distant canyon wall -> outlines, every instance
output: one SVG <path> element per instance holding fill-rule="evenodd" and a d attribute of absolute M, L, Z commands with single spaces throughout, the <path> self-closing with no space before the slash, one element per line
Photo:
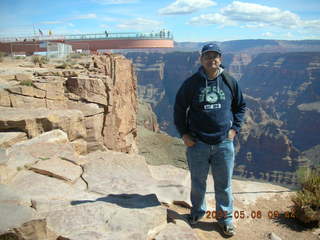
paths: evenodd
<path fill-rule="evenodd" d="M 312 164 L 303 152 L 318 148 L 320 137 L 316 122 L 320 113 L 319 101 L 320 95 L 319 85 L 320 69 L 320 53 L 308 53 L 272 53 L 253 55 L 242 53 L 224 55 L 223 64 L 226 70 L 239 80 L 247 102 L 248 110 L 245 117 L 245 123 L 239 137 L 236 141 L 237 159 L 235 170 L 236 175 L 264 179 L 264 180 L 291 183 L 296 181 L 294 173 L 300 166 Z M 133 60 L 138 78 L 139 96 L 151 103 L 153 108 L 157 115 L 160 128 L 173 136 L 178 136 L 173 123 L 173 106 L 176 92 L 184 80 L 199 68 L 199 52 L 173 52 L 171 53 L 127 53 L 127 57 Z"/>

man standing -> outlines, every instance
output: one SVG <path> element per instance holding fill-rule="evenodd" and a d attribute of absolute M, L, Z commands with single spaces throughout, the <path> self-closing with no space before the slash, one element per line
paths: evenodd
<path fill-rule="evenodd" d="M 218 223 L 225 235 L 229 236 L 233 236 L 235 232 L 234 226 L 232 221 L 233 209 L 233 201 L 231 185 L 234 163 L 234 150 L 233 139 L 239 131 L 243 120 L 246 106 L 238 83 L 230 75 L 226 74 L 221 66 L 222 56 L 222 52 L 216 44 L 211 43 L 203 46 L 200 58 L 201 66 L 198 71 L 184 82 L 178 91 L 174 107 L 174 123 L 184 142 L 187 147 L 187 160 L 191 175 L 191 197 L 192 207 L 189 219 L 191 225 L 195 224 L 205 214 L 206 210 L 205 191 L 206 193 L 206 180 L 208 175 L 209 167 L 211 167 L 214 183 L 214 187 L 216 203 L 216 212 Z"/>

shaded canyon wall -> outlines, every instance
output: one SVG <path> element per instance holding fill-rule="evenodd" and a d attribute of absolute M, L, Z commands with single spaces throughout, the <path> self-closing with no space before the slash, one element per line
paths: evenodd
<path fill-rule="evenodd" d="M 276 53 L 260 54 L 256 56 L 241 53 L 239 54 L 225 54 L 223 61 L 226 70 L 239 80 L 247 102 L 248 110 L 245 117 L 245 123 L 239 137 L 236 141 L 237 157 L 235 171 L 236 175 L 280 182 L 291 183 L 296 181 L 294 173 L 300 165 L 313 165 L 303 152 L 315 148 L 320 141 L 318 131 L 315 127 L 317 119 L 319 119 L 319 86 L 320 53 Z M 195 52 L 177 52 L 164 54 L 160 53 L 127 53 L 127 57 L 133 60 L 134 64 L 139 63 L 136 68 L 138 79 L 138 89 L 144 89 L 138 93 L 143 98 L 150 102 L 157 115 L 160 128 L 173 136 L 178 136 L 173 124 L 172 111 L 175 95 L 179 87 L 186 78 L 196 71 L 199 66 L 199 54 Z M 151 94 L 155 92 L 162 92 L 160 96 Z M 146 97 L 145 92 L 147 88 L 150 94 Z"/>

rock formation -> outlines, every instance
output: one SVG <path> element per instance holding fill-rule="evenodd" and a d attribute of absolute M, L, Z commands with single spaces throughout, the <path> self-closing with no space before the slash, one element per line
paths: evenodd
<path fill-rule="evenodd" d="M 166 210 L 159 202 L 171 203 L 177 199 L 188 202 L 188 188 L 173 179 L 167 180 L 152 176 L 148 166 L 141 156 L 134 154 L 127 154 L 111 151 L 104 152 L 96 151 L 84 156 L 79 156 L 74 150 L 65 133 L 59 129 L 56 129 L 39 135 L 29 140 L 14 144 L 3 152 L 0 164 L 1 177 L 0 182 L 0 235 L 17 235 L 25 239 L 39 240 L 56 239 L 60 236 L 64 239 L 146 239 L 153 234 L 158 234 L 161 230 L 161 226 L 165 227 L 167 221 Z M 27 231 L 33 232 L 30 236 Z M 186 180 L 189 175 L 185 175 Z"/>
<path fill-rule="evenodd" d="M 159 127 L 155 113 L 154 113 L 150 104 L 141 99 L 138 100 L 139 105 L 138 106 L 137 123 L 138 125 L 150 130 L 153 132 L 160 132 Z"/>
<path fill-rule="evenodd" d="M 0 238 L 10 237 L 14 239 L 31 240 L 56 240 L 117 239 L 121 240 L 130 239 L 144 240 L 161 239 L 186 239 L 195 240 L 199 239 L 192 228 L 187 223 L 187 219 L 182 215 L 176 220 L 168 210 L 167 205 L 178 204 L 190 208 L 190 176 L 188 171 L 168 165 L 154 166 L 147 165 L 143 157 L 136 154 L 128 154 L 112 151 L 95 151 L 83 156 L 76 153 L 65 132 L 59 129 L 55 129 L 41 134 L 33 138 L 15 144 L 1 152 L 0 171 Z M 287 190 L 286 188 L 258 183 L 252 184 L 234 180 L 234 191 L 261 191 L 260 197 L 269 198 Z M 213 182 L 209 177 L 207 200 L 211 209 L 214 205 Z M 241 194 L 236 196 L 236 200 L 240 203 L 250 203 L 255 202 L 257 198 L 247 197 Z M 268 192 L 264 193 L 264 189 L 273 190 L 273 194 Z"/>
<path fill-rule="evenodd" d="M 159 174 L 159 169 L 147 165 L 143 157 L 136 154 L 137 109 L 136 82 L 130 61 L 120 56 L 109 55 L 93 57 L 92 62 L 83 64 L 78 71 L 44 71 L 33 74 L 16 74 L 12 81 L 1 83 L 0 133 L 0 216 L 0 238 L 10 238 L 28 240 L 75 239 L 163 239 L 176 232 L 177 237 L 184 235 L 183 231 L 177 232 L 181 227 L 171 224 L 167 226 L 167 210 L 161 203 L 171 204 L 176 200 L 189 204 L 189 189 L 185 184 L 189 177 L 187 173 L 179 174 L 180 169 L 173 169 L 172 176 L 179 175 L 179 179 L 168 179 Z M 139 123 L 155 133 L 159 131 L 156 118 L 149 105 L 141 102 Z M 189 227 L 183 227 L 184 231 L 189 231 L 193 237 L 188 239 L 198 239 Z"/>
<path fill-rule="evenodd" d="M 78 66 L 78 69 L 61 71 L 56 70 L 36 72 L 32 75 L 22 74 L 16 74 L 14 79 L 7 79 L 11 81 L 0 88 L 0 104 L 1 108 L 0 125 L 1 136 L 12 139 L 17 137 L 12 135 L 13 133 L 20 134 L 25 133 L 29 139 L 42 133 L 55 129 L 60 129 L 66 132 L 70 140 L 81 153 L 85 153 L 104 148 L 128 153 L 137 151 L 135 142 L 136 134 L 136 117 L 137 111 L 136 78 L 130 61 L 121 56 L 115 55 L 106 55 L 104 56 L 94 56 L 91 61 Z"/>

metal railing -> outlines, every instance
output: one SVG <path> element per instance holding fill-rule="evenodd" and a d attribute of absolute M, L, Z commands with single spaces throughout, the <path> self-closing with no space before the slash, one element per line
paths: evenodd
<path fill-rule="evenodd" d="M 65 41 L 92 40 L 97 40 L 120 39 L 145 39 L 168 40 L 172 40 L 173 36 L 171 32 L 161 30 L 163 31 L 157 32 L 146 33 L 138 32 L 110 32 L 87 34 L 82 34 L 60 35 L 51 35 L 31 36 L 27 36 L 5 37 L 0 37 L 0 42 L 13 42 L 40 41 L 61 40 Z"/>

